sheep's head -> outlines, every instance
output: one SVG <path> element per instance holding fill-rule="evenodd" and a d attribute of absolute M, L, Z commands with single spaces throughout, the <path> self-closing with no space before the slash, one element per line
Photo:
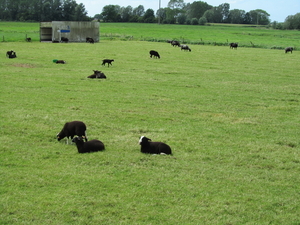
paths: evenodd
<path fill-rule="evenodd" d="M 141 136 L 139 140 L 139 144 L 142 145 L 144 143 L 146 143 L 152 140 L 144 136 Z"/>
<path fill-rule="evenodd" d="M 60 133 L 58 133 L 57 136 L 57 140 L 59 141 L 63 138 L 60 137 Z"/>

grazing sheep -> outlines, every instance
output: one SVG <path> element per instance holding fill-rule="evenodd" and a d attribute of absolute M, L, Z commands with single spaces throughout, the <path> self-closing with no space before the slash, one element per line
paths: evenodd
<path fill-rule="evenodd" d="M 150 53 L 150 57 L 151 59 L 153 55 L 154 57 L 152 58 L 159 58 L 160 60 L 160 56 L 158 52 L 153 50 L 152 50 L 148 53 Z"/>
<path fill-rule="evenodd" d="M 191 52 L 191 50 L 188 45 L 181 45 L 181 50 L 187 50 Z"/>
<path fill-rule="evenodd" d="M 171 44 L 173 47 L 176 46 L 180 47 L 180 42 L 178 41 L 173 41 L 175 40 L 171 41 Z"/>
<path fill-rule="evenodd" d="M 29 37 L 30 38 L 26 38 L 27 43 L 28 42 L 31 42 L 31 38 Z"/>
<path fill-rule="evenodd" d="M 285 48 L 285 53 L 290 52 L 292 53 L 293 49 L 294 51 L 293 47 L 289 47 Z"/>
<path fill-rule="evenodd" d="M 170 146 L 164 143 L 160 142 L 151 142 L 151 139 L 148 138 L 144 136 L 141 136 L 139 142 L 139 143 L 141 146 L 141 151 L 142 153 L 159 154 L 172 154 L 172 152 Z"/>
<path fill-rule="evenodd" d="M 100 71 L 96 70 L 92 70 L 94 71 L 94 74 L 91 75 L 86 78 L 91 78 L 94 79 L 92 78 L 106 79 L 106 77 L 104 73 Z"/>
<path fill-rule="evenodd" d="M 107 62 L 108 66 L 108 68 L 110 64 L 112 67 L 112 62 L 114 62 L 114 60 L 112 59 L 105 59 L 103 60 L 102 61 L 102 65 L 106 66 L 105 65 Z"/>
<path fill-rule="evenodd" d="M 105 147 L 103 143 L 101 141 L 97 140 L 92 140 L 85 142 L 83 141 L 82 137 L 76 137 L 72 139 L 72 143 L 73 141 L 76 145 L 78 150 L 78 153 L 85 153 L 101 151 L 105 149 Z"/>
<path fill-rule="evenodd" d="M 88 43 L 94 44 L 94 39 L 92 38 L 87 37 L 86 40 L 87 44 Z"/>
<path fill-rule="evenodd" d="M 82 137 L 87 141 L 86 130 L 86 126 L 83 122 L 79 121 L 73 121 L 71 122 L 66 122 L 64 126 L 60 133 L 57 134 L 57 140 L 59 141 L 64 138 L 67 137 L 67 145 L 68 143 L 69 136 L 72 140 L 75 135 Z"/>
<path fill-rule="evenodd" d="M 230 48 L 235 49 L 233 48 L 237 49 L 238 45 L 238 43 L 230 43 L 229 46 L 230 44 Z"/>
<path fill-rule="evenodd" d="M 63 42 L 68 43 L 69 41 L 69 39 L 64 37 L 61 37 L 61 42 Z"/>
<path fill-rule="evenodd" d="M 57 59 L 56 64 L 66 64 L 66 61 L 62 60 L 58 60 Z"/>

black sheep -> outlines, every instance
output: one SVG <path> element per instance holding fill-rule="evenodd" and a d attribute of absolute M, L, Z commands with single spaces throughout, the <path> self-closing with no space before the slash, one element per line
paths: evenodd
<path fill-rule="evenodd" d="M 78 150 L 78 153 L 85 153 L 101 151 L 105 149 L 105 147 L 103 143 L 101 141 L 97 140 L 92 140 L 85 142 L 83 141 L 82 137 L 76 137 L 72 139 L 72 143 L 73 141 L 76 145 Z"/>
<path fill-rule="evenodd" d="M 65 37 L 61 37 L 61 42 L 63 42 L 68 43 L 69 41 L 69 39 Z"/>
<path fill-rule="evenodd" d="M 94 74 L 91 75 L 86 78 L 93 78 L 91 79 L 95 78 L 102 79 L 106 79 L 106 77 L 104 73 L 100 71 L 96 70 L 92 70 L 94 71 Z"/>
<path fill-rule="evenodd" d="M 11 58 L 16 58 L 17 56 L 16 55 L 16 51 L 15 53 L 12 49 L 11 51 L 7 51 L 6 53 L 6 57 Z"/>
<path fill-rule="evenodd" d="M 103 60 L 102 61 L 102 65 L 106 66 L 105 65 L 107 62 L 108 66 L 108 68 L 110 64 L 112 67 L 112 62 L 114 62 L 114 60 L 112 59 L 105 59 Z"/>
<path fill-rule="evenodd" d="M 71 122 L 66 122 L 64 126 L 60 133 L 57 134 L 57 140 L 59 141 L 64 138 L 67 137 L 67 144 L 68 142 L 69 136 L 72 140 L 75 135 L 82 137 L 87 141 L 86 130 L 86 126 L 83 122 L 79 121 L 73 121 Z"/>
<path fill-rule="evenodd" d="M 238 45 L 238 43 L 230 43 L 229 46 L 230 44 L 230 48 L 235 49 L 233 48 L 237 49 Z"/>
<path fill-rule="evenodd" d="M 150 53 L 150 57 L 151 59 L 153 55 L 154 57 L 152 58 L 159 58 L 160 60 L 160 56 L 158 52 L 153 50 L 152 50 L 148 53 Z"/>
<path fill-rule="evenodd" d="M 17 52 L 13 52 L 10 56 L 9 54 L 9 58 L 17 58 L 16 53 Z"/>
<path fill-rule="evenodd" d="M 141 146 L 141 151 L 142 153 L 159 154 L 172 154 L 172 152 L 170 146 L 164 143 L 160 142 L 151 142 L 151 139 L 148 138 L 144 136 L 141 136 L 139 142 L 139 143 Z"/>
<path fill-rule="evenodd" d="M 292 53 L 293 49 L 293 47 L 288 47 L 286 48 L 285 49 L 285 53 L 290 52 Z"/>
<path fill-rule="evenodd" d="M 173 41 L 175 40 L 171 41 L 171 44 L 173 47 L 176 46 L 180 47 L 181 46 L 179 41 Z"/>
<path fill-rule="evenodd" d="M 94 44 L 94 39 L 92 38 L 87 37 L 86 40 L 87 44 L 88 43 Z"/>

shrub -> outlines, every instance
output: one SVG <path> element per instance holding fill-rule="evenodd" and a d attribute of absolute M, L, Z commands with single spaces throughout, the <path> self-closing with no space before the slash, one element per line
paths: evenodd
<path fill-rule="evenodd" d="M 198 25 L 198 19 L 197 18 L 193 18 L 191 21 L 191 24 L 194 25 Z"/>
<path fill-rule="evenodd" d="M 204 25 L 208 22 L 207 21 L 206 17 L 201 17 L 199 20 L 199 25 Z"/>

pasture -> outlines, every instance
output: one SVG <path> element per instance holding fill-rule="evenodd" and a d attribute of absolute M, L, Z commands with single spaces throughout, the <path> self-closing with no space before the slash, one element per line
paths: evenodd
<path fill-rule="evenodd" d="M 284 51 L 258 48 L 240 48 L 233 50 L 226 46 L 190 45 L 192 52 L 185 52 L 167 43 L 138 41 L 114 41 L 104 40 L 97 44 L 77 43 L 59 44 L 32 42 L 0 42 L 1 105 L 0 210 L 0 224 L 233 224 L 300 224 L 299 189 L 300 180 L 299 176 L 300 156 L 299 152 L 300 68 L 298 50 L 288 55 Z M 104 141 L 106 151 L 79 155 L 75 145 L 66 145 L 64 140 L 58 142 L 55 137 L 66 121 L 81 120 L 86 123 L 88 138 Z M 173 156 L 141 154 L 138 141 L 143 134 L 155 141 L 163 141 L 172 147 Z M 86 79 L 93 71 L 100 70 L 108 77 L 104 80 Z M 18 59 L 7 59 L 4 53 L 9 50 L 16 51 Z M 154 59 L 149 57 L 149 50 L 157 50 L 162 58 Z M 114 59 L 113 66 L 100 66 L 104 58 Z M 66 60 L 68 64 L 53 64 L 52 59 Z"/>

